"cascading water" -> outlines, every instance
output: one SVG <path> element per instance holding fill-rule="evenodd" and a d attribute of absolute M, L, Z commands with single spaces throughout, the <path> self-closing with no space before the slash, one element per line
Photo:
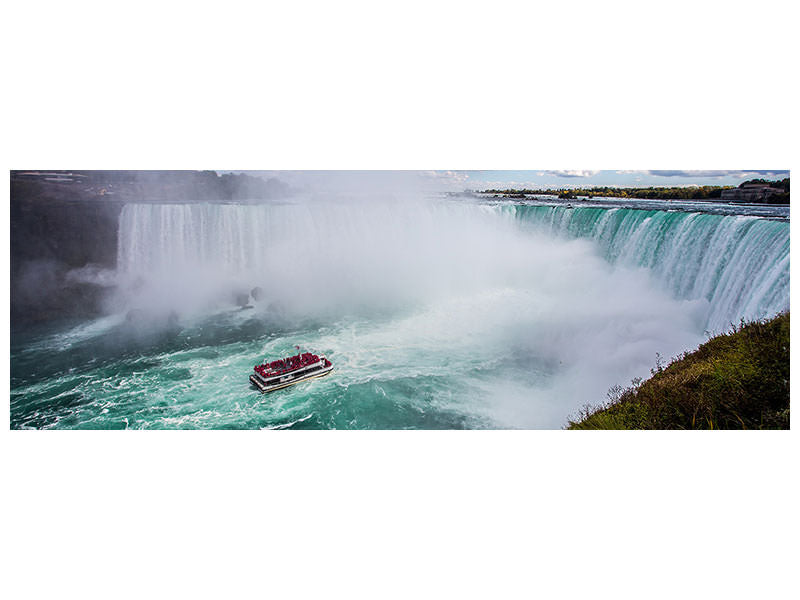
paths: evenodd
<path fill-rule="evenodd" d="M 120 219 L 118 269 L 126 276 L 166 272 L 173 279 L 177 269 L 198 269 L 236 279 L 249 274 L 251 281 L 272 280 L 284 286 L 299 285 L 283 266 L 287 264 L 317 278 L 344 262 L 353 268 L 352 253 L 386 261 L 386 269 L 401 269 L 409 265 L 409 256 L 395 256 L 395 251 L 411 240 L 415 245 L 410 272 L 404 274 L 413 284 L 445 253 L 462 254 L 472 264 L 482 258 L 473 252 L 480 239 L 468 236 L 476 227 L 475 218 L 510 215 L 551 233 L 566 237 L 592 239 L 609 263 L 648 268 L 677 299 L 706 299 L 709 305 L 705 328 L 718 333 L 743 319 L 749 320 L 771 316 L 789 309 L 789 223 L 754 217 L 648 210 L 512 205 L 481 206 L 445 203 L 419 205 L 412 212 L 383 204 L 379 207 L 316 205 L 126 205 Z M 450 228 L 436 228 L 436 220 L 449 220 Z M 359 263 L 362 275 L 375 278 L 378 272 L 363 272 L 365 264 Z M 453 260 L 445 269 L 452 270 L 465 261 Z M 441 237 L 461 227 L 463 235 Z M 415 231 L 413 241 L 398 233 Z M 418 251 L 423 243 L 428 259 Z"/>
<path fill-rule="evenodd" d="M 709 331 L 720 332 L 741 321 L 769 317 L 789 309 L 789 222 L 746 216 L 727 216 L 694 212 L 643 210 L 616 208 L 573 208 L 546 206 L 510 206 L 505 208 L 519 218 L 560 236 L 590 238 L 598 245 L 603 256 L 612 263 L 648 268 L 678 299 L 707 299 L 709 305 L 706 327 Z"/>
<path fill-rule="evenodd" d="M 647 374 L 659 353 L 666 358 L 699 345 L 706 329 L 722 329 L 741 318 L 761 318 L 788 308 L 788 223 L 750 217 L 624 209 L 574 208 L 425 200 L 336 202 L 308 199 L 296 202 L 261 204 L 130 204 L 121 211 L 119 231 L 116 315 L 12 349 L 12 427 L 258 428 L 416 428 L 558 428 L 584 404 L 603 401 L 607 388 Z M 333 376 L 263 397 L 249 387 L 247 376 L 257 361 L 294 352 L 294 345 L 328 354 L 337 366 Z M 239 309 L 230 298 L 243 293 L 253 308 Z M 257 299 L 248 292 L 261 287 Z"/>

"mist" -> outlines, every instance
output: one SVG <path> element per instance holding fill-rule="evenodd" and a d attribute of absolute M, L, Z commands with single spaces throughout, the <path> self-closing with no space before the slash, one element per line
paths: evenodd
<path fill-rule="evenodd" d="M 15 358 L 15 372 L 33 408 L 17 421 L 18 426 L 93 426 L 98 422 L 137 427 L 191 427 L 446 428 L 558 428 L 586 404 L 602 403 L 608 389 L 648 375 L 657 362 L 697 347 L 711 326 L 750 315 L 765 316 L 788 305 L 788 228 L 785 223 L 757 218 L 618 208 L 520 205 L 442 193 L 436 178 L 420 172 L 369 173 L 286 172 L 264 189 L 249 175 L 188 174 L 182 184 L 149 196 L 147 185 L 158 187 L 160 173 L 132 179 L 127 197 L 96 222 L 105 242 L 89 253 L 95 232 L 82 222 L 93 214 L 87 200 L 72 225 L 74 245 L 64 231 L 45 261 L 31 261 L 15 272 L 16 297 L 53 298 L 53 314 L 66 289 L 98 291 L 73 302 L 102 317 L 40 339 Z M 336 366 L 335 376 L 263 400 L 249 389 L 247 377 L 256 363 L 296 352 L 296 346 L 328 355 Z M 39 396 L 64 393 L 69 400 L 62 412 L 42 413 L 36 408 Z M 193 195 L 194 179 L 214 181 L 226 193 Z M 70 248 L 70 261 L 58 261 L 59 248 Z M 55 219 L 43 239 L 54 240 Z"/>
<path fill-rule="evenodd" d="M 254 206 L 227 204 L 171 204 L 127 205 L 121 213 L 118 258 L 118 308 L 167 308 L 187 314 L 214 305 L 224 306 L 239 294 L 248 294 L 248 303 L 262 310 L 272 305 L 297 314 L 331 316 L 423 306 L 440 299 L 499 289 L 523 289 L 567 301 L 572 293 L 591 298 L 600 305 L 641 296 L 643 283 L 635 276 L 617 292 L 599 288 L 613 270 L 603 263 L 588 240 L 560 240 L 539 232 L 523 231 L 516 221 L 490 207 L 459 201 L 416 198 L 363 197 L 333 200 L 308 198 L 292 202 Z M 259 287 L 258 300 L 249 293 Z M 598 282 L 597 272 L 605 273 Z"/>
<path fill-rule="evenodd" d="M 120 217 L 117 311 L 137 310 L 162 315 L 175 310 L 184 324 L 215 311 L 242 311 L 248 319 L 260 319 L 277 324 L 309 324 L 333 328 L 338 334 L 318 342 L 334 350 L 345 368 L 350 367 L 354 383 L 365 373 L 372 377 L 432 375 L 446 367 L 464 375 L 483 364 L 488 372 L 456 401 L 460 409 L 508 427 L 560 426 L 565 415 L 586 403 L 602 401 L 608 387 L 648 373 L 658 354 L 669 357 L 700 342 L 706 302 L 674 300 L 648 271 L 609 265 L 588 240 L 566 240 L 520 227 L 519 222 L 493 207 L 456 200 L 439 200 L 410 195 L 401 199 L 339 195 L 335 201 L 313 195 L 289 202 L 251 206 L 211 204 L 126 205 Z"/>

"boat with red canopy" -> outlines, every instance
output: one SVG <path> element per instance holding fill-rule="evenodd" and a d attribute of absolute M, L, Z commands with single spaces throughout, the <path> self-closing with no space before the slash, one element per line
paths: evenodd
<path fill-rule="evenodd" d="M 250 375 L 250 381 L 263 393 L 278 390 L 298 383 L 330 374 L 333 370 L 333 364 L 323 355 L 318 355 L 310 353 L 299 353 L 299 354 L 278 360 L 267 361 L 254 367 L 254 373 Z"/>

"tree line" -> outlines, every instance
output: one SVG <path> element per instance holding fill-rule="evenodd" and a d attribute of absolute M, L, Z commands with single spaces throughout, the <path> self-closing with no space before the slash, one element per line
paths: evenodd
<path fill-rule="evenodd" d="M 707 186 L 676 187 L 662 186 L 636 187 L 626 187 L 604 186 L 581 188 L 542 189 L 491 189 L 481 192 L 487 194 L 495 194 L 513 198 L 522 198 L 528 195 L 554 195 L 564 199 L 604 197 L 673 200 L 712 200 L 720 198 L 723 190 L 734 189 L 734 186 Z M 753 183 L 762 183 L 771 187 L 783 190 L 766 200 L 770 203 L 788 203 L 789 193 L 789 177 L 779 181 L 770 181 L 762 179 L 749 180 L 742 183 L 738 187 Z"/>

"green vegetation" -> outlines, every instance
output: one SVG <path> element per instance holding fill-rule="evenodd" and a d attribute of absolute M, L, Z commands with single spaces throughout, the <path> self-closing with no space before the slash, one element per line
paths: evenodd
<path fill-rule="evenodd" d="M 635 379 L 627 390 L 617 386 L 609 391 L 607 404 L 596 407 L 587 406 L 578 416 L 577 420 L 569 422 L 567 429 L 788 429 L 790 417 L 789 394 L 789 341 L 790 321 L 789 312 L 765 322 L 742 323 L 730 332 L 713 338 L 691 353 L 686 353 L 664 368 L 659 359 L 650 379 L 643 382 Z"/>
<path fill-rule="evenodd" d="M 679 187 L 615 187 L 603 186 L 601 187 L 549 189 L 494 189 L 486 190 L 481 193 L 501 195 L 510 198 L 523 198 L 527 195 L 550 195 L 565 199 L 575 199 L 580 196 L 589 198 L 600 197 L 676 200 L 717 200 L 721 198 L 722 191 L 728 189 L 734 189 L 733 186 L 701 186 Z M 748 184 L 763 184 L 783 191 L 767 197 L 763 202 L 773 204 L 789 204 L 789 177 L 779 181 L 772 181 L 761 179 L 748 180 L 737 186 L 740 188 Z"/>
<path fill-rule="evenodd" d="M 595 197 L 684 200 L 693 199 L 719 199 L 723 189 L 731 189 L 731 186 L 670 187 L 655 187 L 639 188 L 613 187 L 603 186 L 605 187 L 574 188 L 555 190 L 544 190 L 529 189 L 517 190 L 513 189 L 499 190 L 495 189 L 487 190 L 483 193 L 501 194 L 508 197 L 522 197 L 526 194 L 533 195 L 556 195 L 573 198 L 578 196 Z"/>

